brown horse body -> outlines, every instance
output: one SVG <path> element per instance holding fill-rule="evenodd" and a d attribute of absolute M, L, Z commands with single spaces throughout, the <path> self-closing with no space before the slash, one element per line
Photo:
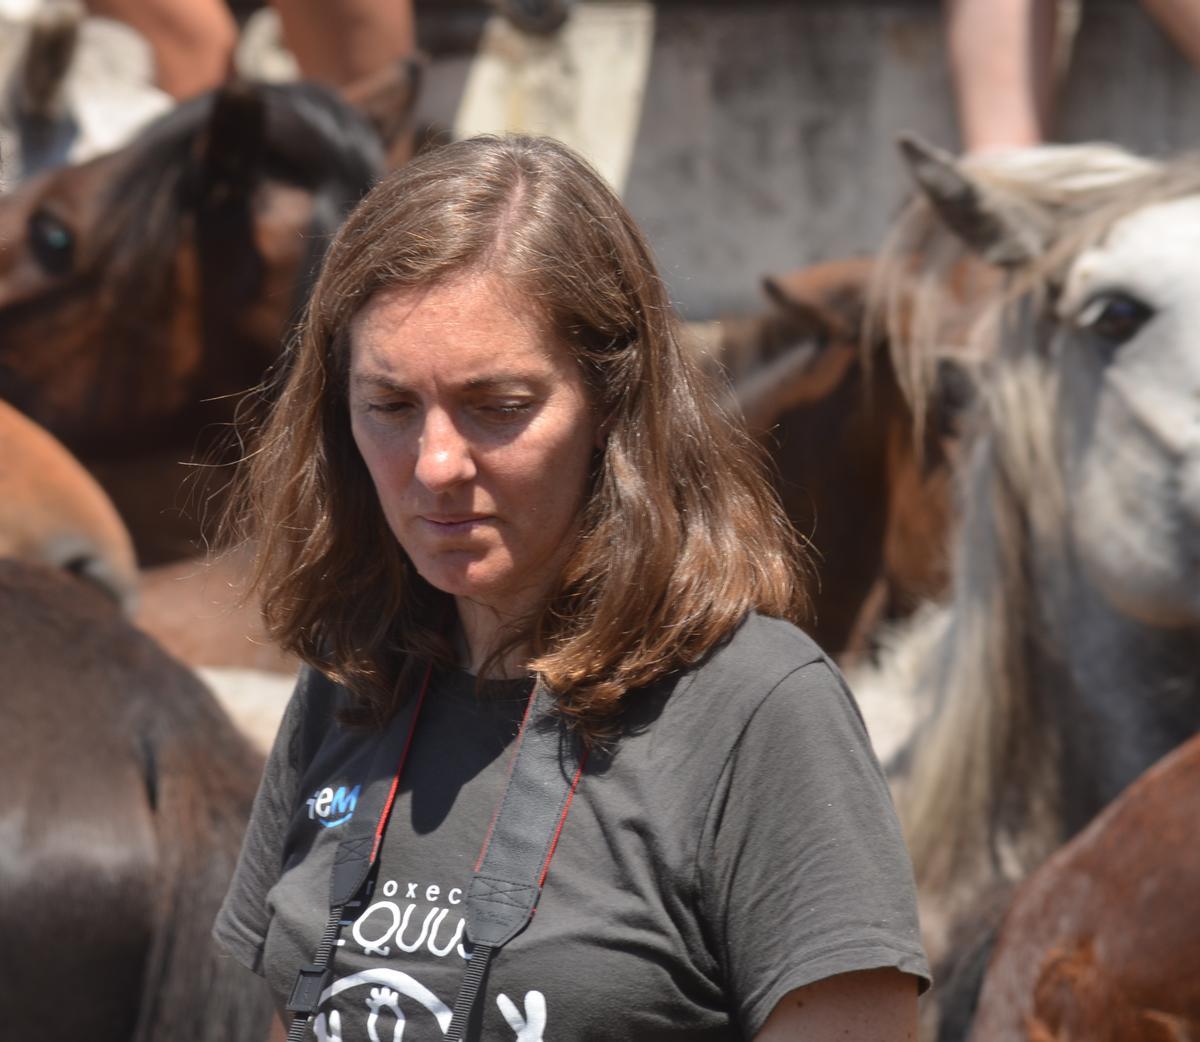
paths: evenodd
<path fill-rule="evenodd" d="M 123 616 L 137 608 L 188 650 L 224 648 L 226 657 L 252 649 L 236 619 L 221 619 L 192 581 L 140 584 L 130 539 L 107 495 L 57 440 L 9 405 L 0 406 L 0 664 L 6 726 L 0 741 L 0 784 L 6 796 L 0 812 L 0 929 L 10 947 L 0 985 L 4 1038 L 51 1038 L 75 1035 L 103 1041 L 261 1042 L 271 1010 L 261 985 L 215 950 L 208 931 L 233 869 L 261 762 L 193 674 L 132 628 Z"/>
<path fill-rule="evenodd" d="M 1200 1037 L 1200 846 L 1196 841 L 1196 809 L 1200 804 L 1200 738 L 1195 738 L 1141 776 L 1083 832 L 1019 887 L 1007 914 L 990 963 L 970 1038 L 974 1042 L 1179 1042 Z"/>
<path fill-rule="evenodd" d="M 129 624 L 110 601 L 57 570 L 16 561 L 0 561 L 0 653 L 6 726 L 0 733 L 0 784 L 6 796 L 0 811 L 0 925 L 7 951 L 0 989 L 6 1038 L 86 1037 L 97 1042 L 256 1042 L 265 1036 L 271 1005 L 260 983 L 215 950 L 210 927 L 233 869 L 262 764 L 195 677 Z"/>

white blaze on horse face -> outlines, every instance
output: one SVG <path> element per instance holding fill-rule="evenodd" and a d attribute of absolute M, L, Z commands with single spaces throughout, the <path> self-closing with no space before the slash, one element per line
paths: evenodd
<path fill-rule="evenodd" d="M 1101 244 L 1079 256 L 1069 272 L 1058 316 L 1064 322 L 1057 339 L 1061 407 L 1060 423 L 1070 530 L 1083 567 L 1116 608 L 1151 624 L 1172 626 L 1200 623 L 1200 197 L 1192 196 L 1138 210 L 1115 224 Z M 1117 296 L 1147 305 L 1150 317 L 1121 341 L 1099 335 L 1092 324 L 1104 301 Z"/>

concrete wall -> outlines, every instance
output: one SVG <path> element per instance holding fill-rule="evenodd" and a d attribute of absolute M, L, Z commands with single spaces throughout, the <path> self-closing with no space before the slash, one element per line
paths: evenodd
<path fill-rule="evenodd" d="M 937 0 L 806 0 L 767 2 L 663 0 L 654 5 L 653 42 L 624 198 L 648 232 L 681 310 L 693 320 L 757 308 L 759 275 L 827 258 L 874 250 L 908 187 L 891 145 L 897 131 L 911 129 L 953 148 L 956 138 Z M 1200 79 L 1132 0 L 1086 0 L 1063 103 L 1062 140 L 1111 139 L 1138 151 L 1159 154 L 1191 148 L 1200 126 Z M 449 126 L 471 62 L 460 30 L 458 47 L 441 47 L 430 78 L 426 113 Z M 424 5 L 421 30 L 431 41 L 450 16 Z"/>

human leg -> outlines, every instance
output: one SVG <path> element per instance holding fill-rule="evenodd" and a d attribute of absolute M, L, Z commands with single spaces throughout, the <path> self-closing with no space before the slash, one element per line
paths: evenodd
<path fill-rule="evenodd" d="M 362 79 L 394 60 L 411 55 L 416 48 L 412 0 L 271 0 L 279 13 L 286 44 L 295 55 L 304 76 L 341 87 Z"/>
<path fill-rule="evenodd" d="M 124 22 L 140 32 L 149 42 L 155 58 L 158 85 L 173 96 L 181 99 L 217 86 L 226 78 L 230 70 L 237 34 L 236 24 L 224 0 L 84 0 L 90 13 Z"/>
<path fill-rule="evenodd" d="M 1021 147 L 1040 143 L 1048 136 L 1054 90 L 1054 67 L 1057 0 L 945 0 L 946 35 L 963 147 L 966 152 L 1008 147 Z"/>

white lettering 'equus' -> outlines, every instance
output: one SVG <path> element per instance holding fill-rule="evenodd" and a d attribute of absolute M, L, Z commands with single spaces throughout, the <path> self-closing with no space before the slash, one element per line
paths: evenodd
<path fill-rule="evenodd" d="M 433 907 L 425 915 L 415 940 L 405 940 L 410 921 L 417 906 L 411 903 L 402 910 L 394 901 L 382 900 L 372 904 L 356 919 L 352 927 L 352 936 L 366 955 L 377 955 L 387 958 L 391 953 L 391 940 L 401 952 L 414 953 L 424 945 L 434 955 L 440 958 L 448 956 L 457 946 L 462 957 L 467 958 L 459 943 L 464 932 L 465 920 L 460 916 L 448 939 L 439 944 L 438 937 L 450 909 Z M 368 934 L 367 925 L 379 912 L 380 919 L 371 926 L 372 937 Z"/>

